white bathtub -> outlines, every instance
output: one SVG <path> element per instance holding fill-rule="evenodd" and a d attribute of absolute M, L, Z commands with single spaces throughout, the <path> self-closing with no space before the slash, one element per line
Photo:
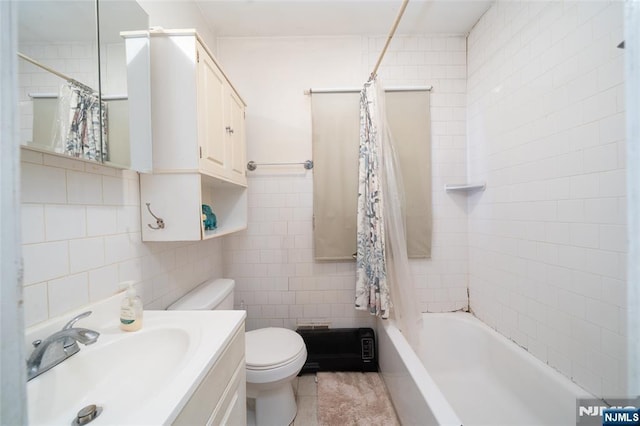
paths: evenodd
<path fill-rule="evenodd" d="M 464 313 L 424 314 L 423 345 L 421 357 L 415 354 L 392 321 L 378 321 L 378 345 L 380 369 L 398 414 L 403 425 L 424 425 L 431 424 L 454 425 L 575 425 L 576 398 L 593 398 L 577 385 L 471 315 Z"/>

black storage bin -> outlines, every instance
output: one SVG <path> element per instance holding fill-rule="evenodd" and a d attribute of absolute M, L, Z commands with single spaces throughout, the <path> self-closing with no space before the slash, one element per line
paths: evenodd
<path fill-rule="evenodd" d="M 303 338 L 308 353 L 306 362 L 299 374 L 312 373 L 320 371 L 341 371 L 374 372 L 378 371 L 378 365 L 377 350 L 374 332 L 372 328 L 342 328 L 338 329 L 300 329 L 296 330 Z"/>

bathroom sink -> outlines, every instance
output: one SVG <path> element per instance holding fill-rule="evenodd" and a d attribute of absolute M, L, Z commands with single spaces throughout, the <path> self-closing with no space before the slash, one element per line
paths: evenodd
<path fill-rule="evenodd" d="M 58 408 L 63 407 L 77 407 L 72 416 L 80 409 L 88 405 L 108 406 L 109 410 L 125 411 L 135 409 L 135 405 L 145 397 L 151 396 L 171 379 L 171 375 L 180 371 L 180 366 L 189 352 L 190 336 L 186 331 L 178 329 L 144 329 L 137 334 L 121 334 L 117 337 L 103 333 L 96 344 L 82 348 L 80 352 L 63 363 L 28 383 L 28 400 L 38 402 L 30 405 L 29 417 L 30 423 L 37 424 L 51 423 L 67 424 L 74 418 Z M 63 414 L 62 418 L 57 417 L 58 413 Z"/>
<path fill-rule="evenodd" d="M 101 333 L 96 344 L 81 347 L 80 352 L 53 368 L 28 382 L 27 387 L 29 425 L 57 424 L 69 425 L 83 407 L 94 404 L 102 408 L 102 413 L 90 424 L 94 425 L 119 424 L 159 424 L 170 423 L 178 414 L 241 323 L 245 312 L 233 311 L 145 311 L 143 329 L 136 332 L 124 332 L 117 327 L 117 320 L 98 326 L 89 327 Z M 82 326 L 89 326 L 89 320 Z"/>

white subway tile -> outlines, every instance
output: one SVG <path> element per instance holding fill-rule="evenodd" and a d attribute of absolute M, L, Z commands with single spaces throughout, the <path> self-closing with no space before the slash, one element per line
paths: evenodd
<path fill-rule="evenodd" d="M 116 264 L 113 264 L 89 271 L 89 297 L 92 302 L 101 300 L 115 294 L 118 290 L 118 269 Z"/>
<path fill-rule="evenodd" d="M 24 284 L 27 285 L 60 277 L 69 274 L 69 264 L 68 241 L 57 242 L 23 245 L 22 250 L 24 269 Z"/>
<path fill-rule="evenodd" d="M 584 171 L 587 173 L 601 171 L 607 171 L 617 169 L 618 165 L 618 150 L 617 146 L 614 142 L 613 144 L 604 145 L 584 150 Z"/>
<path fill-rule="evenodd" d="M 603 144 L 625 140 L 625 114 L 620 113 L 610 116 L 598 121 L 599 127 L 599 139 Z"/>
<path fill-rule="evenodd" d="M 583 123 L 587 123 L 596 120 L 601 119 L 614 114 L 618 111 L 617 106 L 617 94 L 615 88 L 613 88 L 596 95 L 583 101 L 581 105 Z"/>
<path fill-rule="evenodd" d="M 558 210 L 558 220 L 564 222 L 580 222 L 584 221 L 585 213 L 585 204 L 584 200 L 560 200 L 557 202 Z"/>
<path fill-rule="evenodd" d="M 603 291 L 602 294 L 603 295 L 602 300 L 607 303 L 622 307 L 626 306 L 627 300 L 627 285 L 626 281 L 620 279 L 616 279 L 607 277 L 603 277 L 602 284 Z"/>
<path fill-rule="evenodd" d="M 594 249 L 585 249 L 585 264 L 584 269 L 589 272 L 612 278 L 624 278 L 624 265 L 621 263 L 619 253 L 609 251 Z"/>
<path fill-rule="evenodd" d="M 125 194 L 129 182 L 119 177 L 104 176 L 102 179 L 102 187 L 104 204 L 113 205 L 125 205 L 127 200 Z"/>
<path fill-rule="evenodd" d="M 622 197 L 626 195 L 626 172 L 623 168 L 618 170 L 604 172 L 599 174 L 599 197 Z"/>
<path fill-rule="evenodd" d="M 43 242 L 45 241 L 45 232 L 44 209 L 43 205 L 39 204 L 22 204 L 21 209 L 22 243 L 25 244 Z"/>
<path fill-rule="evenodd" d="M 46 320 L 49 318 L 47 287 L 47 283 L 41 283 L 23 287 L 24 315 L 25 326 L 29 327 Z"/>
<path fill-rule="evenodd" d="M 598 174 L 593 173 L 589 174 L 586 174 L 575 176 L 571 178 L 571 187 L 570 191 L 572 199 L 583 198 L 593 198 L 598 196 L 600 191 L 599 188 L 599 181 Z"/>
<path fill-rule="evenodd" d="M 626 252 L 628 248 L 627 237 L 627 227 L 623 225 L 600 225 L 600 235 L 599 248 L 605 250 L 622 252 Z"/>
<path fill-rule="evenodd" d="M 45 215 L 45 233 L 47 241 L 63 240 L 67 240 L 75 238 L 80 238 L 86 236 L 86 210 L 84 206 L 62 205 L 55 205 L 47 204 L 44 209 Z"/>
<path fill-rule="evenodd" d="M 572 230 L 569 223 L 561 222 L 549 222 L 545 224 L 545 241 L 558 244 L 568 244 L 570 240 L 573 235 Z"/>
<path fill-rule="evenodd" d="M 49 313 L 52 317 L 57 316 L 74 309 L 81 307 L 89 302 L 89 295 L 88 276 L 86 272 L 74 275 L 69 275 L 59 279 L 48 282 L 48 289 Z"/>
<path fill-rule="evenodd" d="M 105 262 L 105 251 L 103 238 L 86 238 L 84 239 L 78 239 L 69 241 L 70 272 L 75 273 L 104 266 Z"/>
<path fill-rule="evenodd" d="M 592 389 L 592 392 L 599 395 L 602 394 L 602 380 L 601 376 L 597 374 L 594 370 L 574 362 L 572 366 L 571 378 L 579 385 L 586 389 Z"/>
<path fill-rule="evenodd" d="M 621 308 L 618 306 L 605 303 L 599 300 L 587 299 L 586 304 L 588 313 L 590 313 L 587 320 L 591 319 L 591 321 L 596 329 L 604 328 L 612 332 L 618 332 L 621 326 L 620 320 L 622 316 L 621 313 Z"/>
<path fill-rule="evenodd" d="M 573 223 L 575 224 L 571 224 L 571 244 L 582 247 L 598 248 L 599 246 L 600 235 L 599 234 L 599 226 L 595 224 Z"/>
<path fill-rule="evenodd" d="M 102 176 L 89 173 L 69 171 L 67 171 L 67 195 L 70 204 L 102 204 Z"/>
<path fill-rule="evenodd" d="M 128 232 L 128 233 L 140 231 L 140 211 L 138 206 L 123 206 L 117 208 L 117 232 L 121 233 Z"/>
<path fill-rule="evenodd" d="M 593 223 L 619 223 L 620 216 L 619 215 L 619 203 L 617 198 L 595 198 L 585 200 L 585 221 Z"/>
<path fill-rule="evenodd" d="M 131 281 L 138 282 L 142 281 L 142 262 L 140 258 L 135 258 L 124 261 L 118 264 L 118 277 L 119 283 L 126 281 Z"/>
<path fill-rule="evenodd" d="M 115 234 L 117 231 L 117 210 L 115 207 L 107 206 L 86 206 L 87 228 L 87 236 L 101 236 Z"/>
<path fill-rule="evenodd" d="M 67 203 L 67 186 L 65 180 L 65 170 L 57 168 L 37 165 L 29 163 L 21 163 L 21 200 L 25 203 Z"/>
<path fill-rule="evenodd" d="M 108 236 L 104 237 L 105 247 L 105 263 L 107 264 L 124 261 L 132 256 L 131 247 L 128 234 L 117 234 L 119 235 Z"/>

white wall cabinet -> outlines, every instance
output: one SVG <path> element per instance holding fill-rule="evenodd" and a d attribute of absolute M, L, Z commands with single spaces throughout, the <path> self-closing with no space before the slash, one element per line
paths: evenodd
<path fill-rule="evenodd" d="M 228 234 L 246 228 L 247 218 L 246 172 L 246 146 L 244 125 L 245 104 L 210 52 L 194 30 L 151 30 L 151 80 L 153 155 L 153 174 L 141 175 L 141 201 L 142 237 L 144 241 L 185 241 L 205 239 Z M 201 204 L 209 204 L 217 218 L 217 230 L 205 231 L 202 224 Z M 154 229 L 156 222 L 145 204 L 150 202 L 150 210 L 165 222 L 164 229 Z"/>
<path fill-rule="evenodd" d="M 197 95 L 198 113 L 198 135 L 200 150 L 200 168 L 214 175 L 229 178 L 227 169 L 229 165 L 227 159 L 229 148 L 227 139 L 225 135 L 225 129 L 229 127 L 230 118 L 225 110 L 227 100 L 225 96 L 228 90 L 226 80 L 209 55 L 199 45 L 196 55 L 197 60 L 198 90 Z"/>
<path fill-rule="evenodd" d="M 229 123 L 229 128 L 225 129 L 227 141 L 225 145 L 229 147 L 229 157 L 227 157 L 227 162 L 231 179 L 233 182 L 237 182 L 241 184 L 246 184 L 246 151 L 245 128 L 245 110 L 243 102 L 237 94 L 228 88 L 227 93 L 227 99 Z"/>

